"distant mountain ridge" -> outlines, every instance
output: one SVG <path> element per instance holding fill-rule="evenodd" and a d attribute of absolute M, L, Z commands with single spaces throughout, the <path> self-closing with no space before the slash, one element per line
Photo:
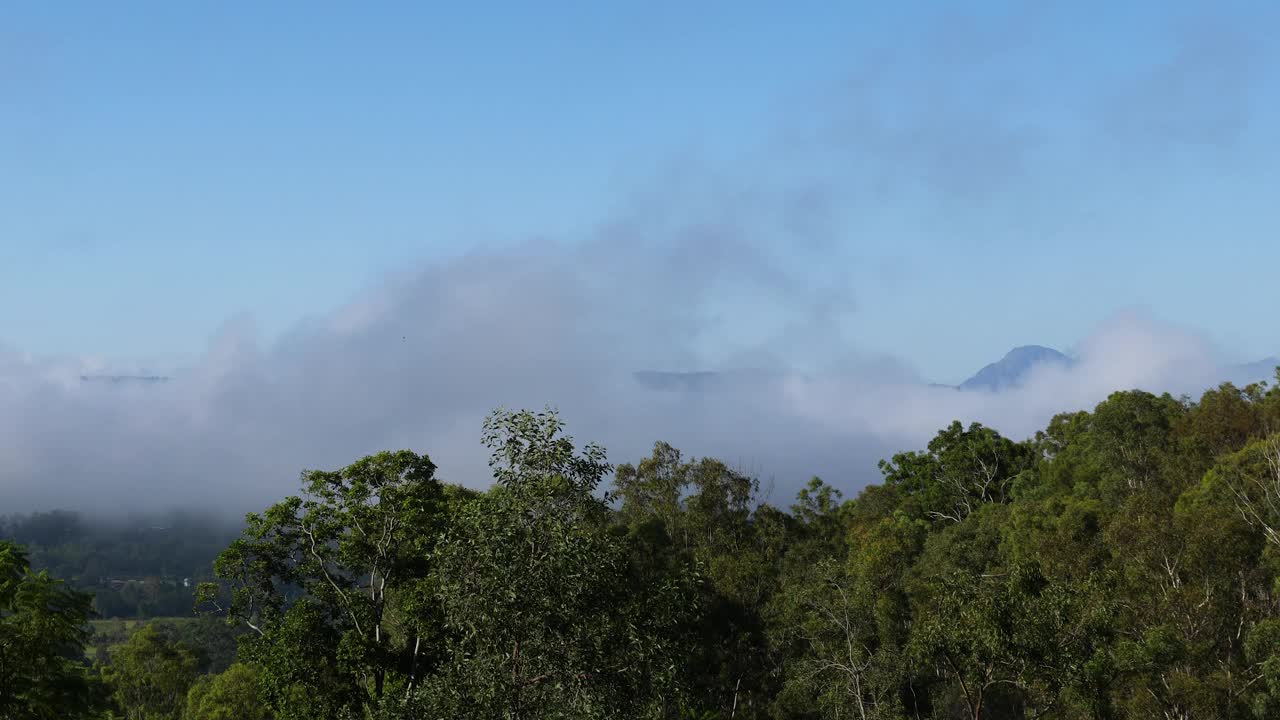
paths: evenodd
<path fill-rule="evenodd" d="M 127 383 L 146 384 L 152 384 L 168 382 L 171 379 L 165 376 L 145 375 L 80 375 L 81 382 L 88 383 L 125 384 Z"/>
<path fill-rule="evenodd" d="M 1280 358 L 1273 356 L 1255 362 L 1235 365 L 1228 368 L 1228 375 L 1225 379 L 1237 385 L 1245 385 L 1256 382 L 1265 381 L 1273 385 L 1276 381 L 1276 371 L 1280 363 Z"/>
<path fill-rule="evenodd" d="M 647 370 L 632 372 L 632 378 L 647 389 L 659 391 L 682 391 L 689 392 L 711 390 L 731 381 L 748 382 L 759 384 L 775 381 L 784 377 L 783 373 L 752 369 L 737 369 L 725 371 L 663 371 Z"/>
<path fill-rule="evenodd" d="M 1061 352 L 1051 348 L 1035 345 L 1015 347 L 1007 353 L 1001 360 L 987 365 L 956 387 L 962 390 L 978 390 L 995 392 L 1020 386 L 1034 368 L 1048 365 L 1068 369 L 1074 362 L 1070 357 Z"/>
<path fill-rule="evenodd" d="M 667 391 L 687 391 L 704 389 L 720 379 L 720 373 L 709 371 L 679 372 L 647 370 L 634 372 L 633 377 L 640 384 L 650 390 Z"/>
<path fill-rule="evenodd" d="M 982 392 L 1001 392 L 1022 386 L 1035 369 L 1047 366 L 1069 369 L 1075 365 L 1075 359 L 1055 349 L 1037 345 L 1014 347 L 999 360 L 985 366 L 972 376 L 958 385 L 926 383 L 930 387 Z M 776 376 L 759 371 L 689 371 L 685 372 L 645 370 L 633 372 L 633 378 L 642 386 L 651 390 L 671 392 L 698 392 L 712 389 L 734 379 L 761 382 Z M 1280 364 L 1280 358 L 1270 357 L 1254 362 L 1231 365 L 1221 368 L 1223 374 L 1222 381 L 1228 381 L 1240 386 L 1264 380 L 1275 383 L 1275 371 Z"/>

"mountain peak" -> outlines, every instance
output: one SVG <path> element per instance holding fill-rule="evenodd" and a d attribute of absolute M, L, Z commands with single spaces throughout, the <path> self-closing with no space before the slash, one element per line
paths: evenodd
<path fill-rule="evenodd" d="M 974 390 L 997 391 L 1020 385 L 1033 368 L 1048 364 L 1068 368 L 1072 363 L 1072 359 L 1055 349 L 1036 345 L 1014 347 L 999 361 L 985 366 L 973 376 L 959 385 L 961 390 Z"/>

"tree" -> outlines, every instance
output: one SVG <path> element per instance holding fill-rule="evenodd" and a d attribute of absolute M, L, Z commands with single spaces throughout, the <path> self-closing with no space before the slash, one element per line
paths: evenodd
<path fill-rule="evenodd" d="M 1275 434 L 1250 443 L 1218 464 L 1213 471 L 1230 491 L 1240 513 L 1246 520 L 1264 534 L 1270 543 L 1280 549 L 1280 434 Z"/>
<path fill-rule="evenodd" d="M 245 641 L 245 654 L 260 666 L 269 702 L 281 717 L 326 717 L 300 714 L 297 699 L 305 696 L 312 713 L 365 712 L 377 709 L 386 693 L 410 693 L 428 669 L 438 623 L 425 587 L 434 545 L 441 531 L 446 499 L 430 458 L 406 450 L 368 456 L 338 471 L 311 471 L 303 474 L 304 494 L 286 499 L 261 514 L 248 515 L 246 531 L 216 560 L 216 572 L 234 588 L 229 616 L 246 624 L 257 635 Z M 212 602 L 218 587 L 203 586 L 200 598 Z"/>
<path fill-rule="evenodd" d="M 198 660 L 194 652 L 183 643 L 173 642 L 153 625 L 149 624 L 133 634 L 125 644 L 111 654 L 110 662 L 103 667 L 103 677 L 111 688 L 113 698 L 127 720 L 179 720 L 186 705 L 187 694 L 198 674 Z"/>
<path fill-rule="evenodd" d="M 676 632 L 690 609 L 692 576 L 678 575 L 652 583 L 633 564 L 626 537 L 613 526 L 606 504 L 594 494 L 609 467 L 600 448 L 590 444 L 579 454 L 555 412 L 496 412 L 487 419 L 484 436 L 498 484 L 459 508 L 438 548 L 433 577 L 447 639 L 447 660 L 406 705 L 423 716 L 490 718 L 609 718 L 672 717 L 679 707 L 680 640 Z"/>
<path fill-rule="evenodd" d="M 822 718 L 857 718 L 861 720 L 896 717 L 901 714 L 897 695 L 906 659 L 895 645 L 883 642 L 876 616 L 876 595 L 874 585 L 830 558 L 808 569 L 804 575 L 791 578 L 787 592 L 780 594 L 777 622 L 781 625 L 776 642 L 789 643 L 794 660 L 786 666 L 787 681 L 779 699 L 781 706 L 794 712 L 816 711 Z"/>
<path fill-rule="evenodd" d="M 1229 383 L 1225 383 L 1216 388 L 1205 392 L 1194 406 L 1190 407 L 1174 426 L 1178 434 L 1200 445 L 1210 457 L 1216 457 L 1241 448 L 1250 440 L 1262 436 L 1263 422 L 1259 409 L 1261 386 L 1251 386 L 1241 389 Z"/>
<path fill-rule="evenodd" d="M 1097 406 L 1092 416 L 1085 444 L 1101 476 L 1099 481 L 1105 498 L 1117 500 L 1149 485 L 1155 485 L 1152 489 L 1166 491 L 1172 486 L 1167 471 L 1177 468 L 1180 460 L 1175 441 L 1174 428 L 1187 410 L 1186 406 L 1167 394 L 1159 396 L 1139 391 L 1116 392 Z"/>
<path fill-rule="evenodd" d="M 930 440 L 927 452 L 899 453 L 891 461 L 879 463 L 887 485 L 901 489 L 911 500 L 920 515 L 935 522 L 960 522 L 984 504 L 1009 502 L 1014 479 L 1032 466 L 1033 454 L 1031 446 L 1014 442 L 977 423 L 965 428 L 957 421 Z"/>
<path fill-rule="evenodd" d="M 1274 615 L 1276 608 L 1270 592 L 1274 572 L 1267 568 L 1265 537 L 1242 516 L 1217 472 L 1208 472 L 1201 483 L 1180 494 L 1171 512 L 1146 506 L 1140 516 L 1118 516 L 1107 533 L 1126 551 L 1115 563 L 1121 581 L 1112 596 L 1125 609 L 1117 624 L 1122 630 L 1115 647 L 1115 700 L 1132 715 L 1158 714 L 1175 717 L 1237 717 L 1247 704 L 1243 697 L 1259 687 L 1259 671 L 1249 663 L 1248 629 Z"/>
<path fill-rule="evenodd" d="M 653 520 L 660 522 L 664 530 L 674 538 L 680 537 L 683 543 L 681 521 L 684 498 L 689 487 L 688 465 L 683 463 L 680 451 L 665 442 L 657 442 L 651 455 L 635 465 L 623 464 L 616 469 L 611 498 L 621 500 L 620 517 L 625 522 L 632 523 Z"/>
<path fill-rule="evenodd" d="M 786 543 L 790 524 L 781 511 L 758 503 L 759 481 L 713 458 L 683 460 L 679 451 L 659 441 L 651 455 L 636 466 L 620 466 L 615 477 L 616 496 L 623 500 L 620 517 L 634 529 L 665 537 L 683 558 L 698 565 L 705 578 L 699 589 L 704 612 L 696 627 L 697 649 L 688 683 L 698 704 L 741 719 L 765 712 L 776 678 L 762 615 L 777 583 L 777 566 Z M 814 489 L 829 502 L 829 495 Z"/>
<path fill-rule="evenodd" d="M 184 720 L 270 720 L 271 714 L 260 695 L 259 688 L 259 673 L 254 666 L 236 662 L 220 674 L 203 676 L 197 680 L 188 693 Z"/>
<path fill-rule="evenodd" d="M 33 572 L 23 549 L 12 543 L 0 541 L 0 720 L 45 720 L 94 717 L 101 703 L 99 689 L 82 662 L 84 645 L 88 637 L 87 623 L 91 613 L 91 599 L 88 595 L 67 589 L 61 581 L 51 579 L 46 572 Z"/>
<path fill-rule="evenodd" d="M 927 607 L 912 646 L 918 662 L 935 669 L 936 674 L 947 683 L 943 701 L 960 705 L 971 720 L 993 717 L 1042 717 L 1055 708 L 1065 690 L 1083 678 L 1085 666 L 1093 657 L 1107 619 L 1107 609 L 1091 586 L 1049 582 L 1032 566 L 1015 566 L 1003 574 L 981 575 L 958 572 L 939 579 L 932 602 Z"/>

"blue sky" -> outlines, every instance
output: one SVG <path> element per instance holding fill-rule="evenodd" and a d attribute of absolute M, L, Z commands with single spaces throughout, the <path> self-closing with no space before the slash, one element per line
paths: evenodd
<path fill-rule="evenodd" d="M 1123 307 L 1142 306 L 1163 319 L 1203 331 L 1226 353 L 1244 360 L 1280 352 L 1280 334 L 1272 320 L 1278 260 L 1280 57 L 1264 34 L 1280 17 L 1272 3 L 1079 3 L 1063 10 L 1028 10 L 1029 3 L 380 3 L 373 9 L 335 3 L 22 3 L 0 8 L 0 342 L 34 353 L 166 356 L 198 353 L 221 323 L 247 312 L 268 339 L 341 305 L 395 273 L 537 238 L 573 245 L 607 234 L 616 218 L 659 214 L 679 203 L 681 217 L 723 216 L 717 197 L 814 198 L 793 212 L 807 231 L 751 230 L 772 261 L 843 286 L 841 328 L 852 347 L 903 357 L 927 376 L 954 381 L 1018 343 L 1071 345 Z M 726 295 L 727 334 L 748 333 L 761 308 Z"/>

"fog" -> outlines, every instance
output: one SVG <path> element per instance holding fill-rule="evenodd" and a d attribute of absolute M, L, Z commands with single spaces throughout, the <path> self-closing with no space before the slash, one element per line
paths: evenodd
<path fill-rule="evenodd" d="M 1189 22 L 1177 54 L 1107 77 L 1067 130 L 1024 110 L 1046 100 L 1026 87 L 1017 58 L 1052 20 L 1030 13 L 979 28 L 947 16 L 904 45 L 861 60 L 845 81 L 809 104 L 796 98 L 781 113 L 778 133 L 735 161 L 691 151 L 635 172 L 613 206 L 582 220 L 582 232 L 509 238 L 453 258 L 429 259 L 390 272 L 353 298 L 337 297 L 283 334 L 263 335 L 245 315 L 210 330 L 206 349 L 178 365 L 31 354 L 19 345 L 0 346 L 0 512 L 64 508 L 114 515 L 184 506 L 230 513 L 256 509 L 295 490 L 304 468 L 336 468 L 375 450 L 408 448 L 431 455 L 445 480 L 482 488 L 489 483 L 480 422 L 494 408 L 559 408 L 576 440 L 603 444 L 613 462 L 637 461 L 660 439 L 696 456 L 717 456 L 760 477 L 774 502 L 785 504 L 808 478 L 818 474 L 850 495 L 878 477 L 876 462 L 900 450 L 918 448 L 951 420 L 980 421 L 1018 439 L 1031 434 L 1058 412 L 1091 407 L 1115 390 L 1133 388 L 1194 394 L 1225 379 L 1248 380 L 1232 363 L 1255 359 L 1213 344 L 1201 332 L 1120 299 L 1102 323 L 1076 333 L 1072 367 L 1034 371 L 1022 387 L 994 394 L 937 387 L 910 358 L 864 340 L 858 323 L 893 316 L 909 330 L 912 311 L 883 302 L 884 288 L 930 263 L 926 243 L 970 243 L 980 259 L 986 234 L 1021 235 L 1044 247 L 1084 243 L 1099 264 L 1119 262 L 1085 240 L 1130 230 L 1142 210 L 1087 188 L 1092 177 L 1134 174 L 1134 168 L 1185 168 L 1248 155 L 1249 49 L 1259 47 L 1248 22 L 1206 29 Z M 991 345 L 989 326 L 1025 304 L 1015 293 L 1038 287 L 1041 264 L 1011 256 L 990 261 L 1005 268 L 1012 290 L 1005 307 L 967 308 L 961 300 L 935 311 L 954 314 L 943 344 L 998 359 L 1009 347 Z M 724 371 L 702 390 L 654 390 L 634 377 L 642 371 Z M 169 376 L 164 383 L 83 382 L 82 375 Z M 1146 188 L 1133 197 L 1178 208 Z M 1074 279 L 1057 277 L 1044 292 L 1059 292 Z M 1058 78 L 1075 88 L 1092 75 Z M 1094 306 L 1092 290 L 1072 287 Z"/>
<path fill-rule="evenodd" d="M 488 482 L 485 451 L 479 444 L 481 419 L 494 408 L 559 408 L 577 440 L 603 443 L 615 463 L 639 460 L 655 440 L 665 440 L 693 455 L 720 457 L 759 476 L 776 502 L 785 503 L 808 477 L 818 474 L 850 494 L 877 477 L 876 460 L 918 446 L 951 420 L 980 421 L 1014 437 L 1027 437 L 1057 412 L 1090 407 L 1117 388 L 1195 393 L 1232 374 L 1203 337 L 1135 311 L 1121 313 L 1070 348 L 1077 360 L 1069 369 L 1049 365 L 1031 372 L 1023 386 L 996 393 L 931 387 L 904 362 L 844 354 L 820 371 L 799 372 L 776 366 L 726 373 L 699 389 L 655 390 L 636 380 L 636 369 L 674 367 L 664 348 L 679 347 L 698 319 L 684 311 L 698 293 L 670 285 L 684 280 L 652 248 L 629 258 L 628 287 L 644 288 L 648 303 L 607 282 L 600 265 L 619 258 L 596 247 L 578 248 L 542 244 L 439 263 L 390 281 L 323 317 L 306 322 L 272 343 L 261 342 L 248 322 L 229 323 L 212 337 L 207 351 L 164 383 L 85 383 L 82 374 L 103 369 L 77 360 L 40 360 L 9 350 L 1 356 L 0 493 L 6 512 L 60 507 L 115 515 L 178 506 L 233 512 L 253 509 L 295 491 L 300 469 L 332 468 L 379 449 L 409 448 L 431 455 L 445 480 L 483 488 Z M 796 317 L 813 322 L 814 307 L 797 305 Z"/>

